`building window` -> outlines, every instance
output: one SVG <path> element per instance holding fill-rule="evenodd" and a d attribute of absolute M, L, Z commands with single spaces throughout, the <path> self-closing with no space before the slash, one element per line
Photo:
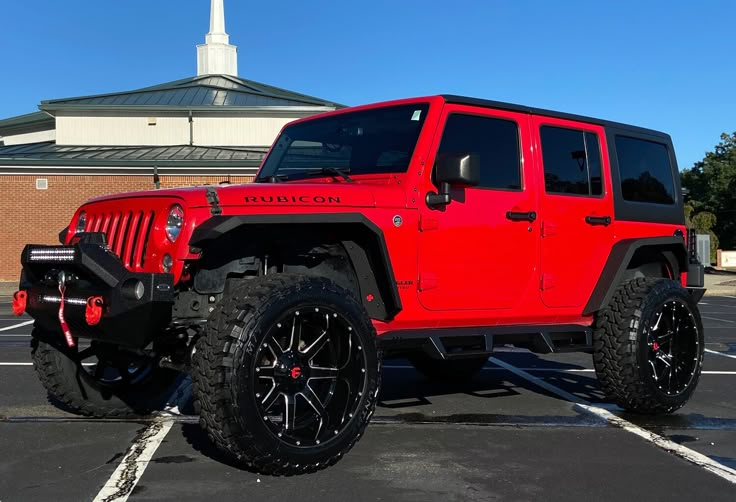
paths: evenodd
<path fill-rule="evenodd" d="M 620 175 L 623 198 L 628 201 L 662 204 L 675 204 L 675 193 L 672 167 L 667 147 L 663 144 L 644 140 L 621 136 L 617 136 L 615 141 Z"/>
<path fill-rule="evenodd" d="M 438 153 L 477 154 L 480 159 L 480 183 L 477 187 L 504 190 L 521 190 L 520 157 L 518 125 L 514 121 L 474 115 L 450 114 L 447 120 Z"/>
<path fill-rule="evenodd" d="M 601 157 L 598 136 L 594 133 L 571 129 L 548 126 L 543 126 L 540 130 L 545 178 L 545 191 L 550 194 L 569 195 L 600 196 L 603 192 Z"/>

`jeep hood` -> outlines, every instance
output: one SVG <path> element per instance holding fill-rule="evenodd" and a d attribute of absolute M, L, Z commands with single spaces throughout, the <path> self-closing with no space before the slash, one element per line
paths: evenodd
<path fill-rule="evenodd" d="M 138 198 L 182 198 L 188 207 L 209 207 L 208 192 L 216 192 L 220 207 L 273 207 L 296 206 L 326 206 L 335 208 L 346 207 L 406 207 L 406 197 L 401 187 L 393 184 L 373 184 L 340 182 L 336 183 L 259 183 L 232 185 L 214 185 L 123 193 L 99 197 L 86 202 L 91 203 L 103 201 Z"/>

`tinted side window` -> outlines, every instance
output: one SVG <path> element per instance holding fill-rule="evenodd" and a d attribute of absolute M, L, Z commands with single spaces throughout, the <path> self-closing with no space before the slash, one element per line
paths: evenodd
<path fill-rule="evenodd" d="M 617 136 L 615 140 L 621 181 L 621 188 L 624 199 L 630 201 L 664 204 L 674 204 L 674 180 L 667 147 L 663 144 L 629 137 Z"/>
<path fill-rule="evenodd" d="M 600 150 L 597 134 L 570 129 L 548 126 L 543 126 L 540 131 L 545 177 L 545 188 L 547 193 L 556 194 L 570 194 L 592 196 L 598 196 L 602 194 L 602 174 Z"/>
<path fill-rule="evenodd" d="M 470 153 L 480 155 L 480 187 L 509 190 L 520 190 L 521 186 L 518 126 L 515 122 L 506 120 L 472 115 L 450 114 L 447 120 L 438 153 Z"/>

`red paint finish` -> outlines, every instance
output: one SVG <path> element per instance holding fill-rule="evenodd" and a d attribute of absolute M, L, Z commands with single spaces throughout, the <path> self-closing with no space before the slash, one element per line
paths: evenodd
<path fill-rule="evenodd" d="M 389 322 L 373 321 L 379 333 L 400 329 L 510 325 L 570 324 L 591 325 L 592 317 L 581 314 L 599 277 L 613 245 L 620 240 L 635 237 L 671 236 L 681 226 L 615 221 L 606 137 L 603 127 L 582 122 L 537 116 L 532 113 L 446 103 L 440 96 L 362 106 L 330 113 L 336 115 L 379 106 L 421 103 L 431 104 L 406 173 L 351 175 L 352 184 L 331 176 L 273 183 L 216 186 L 222 215 L 268 215 L 359 213 L 382 229 L 403 309 Z M 184 276 L 184 265 L 196 262 L 200 255 L 187 244 L 195 228 L 212 216 L 205 186 L 115 195 L 96 199 L 79 208 L 87 212 L 87 230 L 105 231 L 112 249 L 132 271 L 159 272 L 162 257 L 169 253 L 174 259 L 173 273 L 177 282 Z M 430 209 L 425 202 L 426 193 L 437 190 L 430 176 L 446 119 L 453 112 L 512 120 L 519 125 L 522 189 L 517 191 L 476 188 L 453 189 L 453 201 L 441 210 Z M 598 198 L 546 194 L 539 128 L 543 123 L 595 133 L 600 144 L 604 194 Z M 164 229 L 169 208 L 174 204 L 182 205 L 186 220 L 176 244 L 167 240 Z M 505 213 L 534 211 L 538 217 L 533 221 L 510 221 Z M 611 225 L 597 227 L 586 223 L 585 216 L 611 216 Z M 70 223 L 74 230 L 79 210 Z M 297 122 L 319 119 L 313 116 Z"/>
<path fill-rule="evenodd" d="M 541 241 L 541 262 L 542 280 L 540 284 L 540 294 L 544 305 L 553 308 L 582 308 L 588 300 L 608 257 L 613 242 L 614 224 L 606 226 L 586 224 L 586 216 L 614 218 L 613 199 L 604 129 L 598 126 L 547 117 L 534 116 L 532 120 L 532 127 L 536 134 L 544 126 L 554 126 L 571 130 L 596 134 L 600 144 L 603 172 L 603 195 L 596 196 L 549 194 L 545 190 L 544 175 L 543 146 L 537 135 L 538 146 L 535 150 L 535 163 L 539 177 Z"/>
<path fill-rule="evenodd" d="M 531 160 L 531 140 L 529 133 L 529 115 L 456 105 L 446 105 L 440 119 L 443 124 L 448 116 L 453 113 L 505 119 L 518 124 L 520 131 L 524 186 L 522 191 L 510 191 L 481 188 L 458 189 L 453 192 L 453 202 L 442 211 L 433 210 L 424 205 L 420 206 L 419 261 L 419 300 L 424 308 L 435 311 L 511 309 L 518 306 L 533 291 L 538 274 L 538 250 L 539 226 L 537 222 L 511 221 L 505 216 L 508 211 L 524 212 L 537 211 L 536 175 Z M 442 138 L 442 129 L 437 129 L 427 156 L 427 164 L 432 166 Z M 422 192 L 435 189 L 428 185 L 424 185 Z"/>

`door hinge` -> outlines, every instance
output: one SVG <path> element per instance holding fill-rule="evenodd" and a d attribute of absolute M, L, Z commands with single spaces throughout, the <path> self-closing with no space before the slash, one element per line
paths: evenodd
<path fill-rule="evenodd" d="M 420 274 L 418 288 L 419 292 L 436 288 L 438 285 L 438 277 L 434 274 L 422 273 L 424 274 Z"/>
<path fill-rule="evenodd" d="M 548 290 L 556 286 L 556 279 L 554 275 L 548 274 L 543 274 L 541 278 L 541 290 L 543 291 Z"/>
<path fill-rule="evenodd" d="M 557 225 L 555 224 L 550 224 L 549 222 L 543 221 L 541 224 L 541 235 L 544 239 L 544 237 L 549 237 L 555 235 L 557 232 Z"/>
<path fill-rule="evenodd" d="M 419 231 L 425 232 L 423 231 L 437 230 L 439 227 L 439 219 L 431 217 L 425 215 L 421 215 L 419 222 Z"/>

